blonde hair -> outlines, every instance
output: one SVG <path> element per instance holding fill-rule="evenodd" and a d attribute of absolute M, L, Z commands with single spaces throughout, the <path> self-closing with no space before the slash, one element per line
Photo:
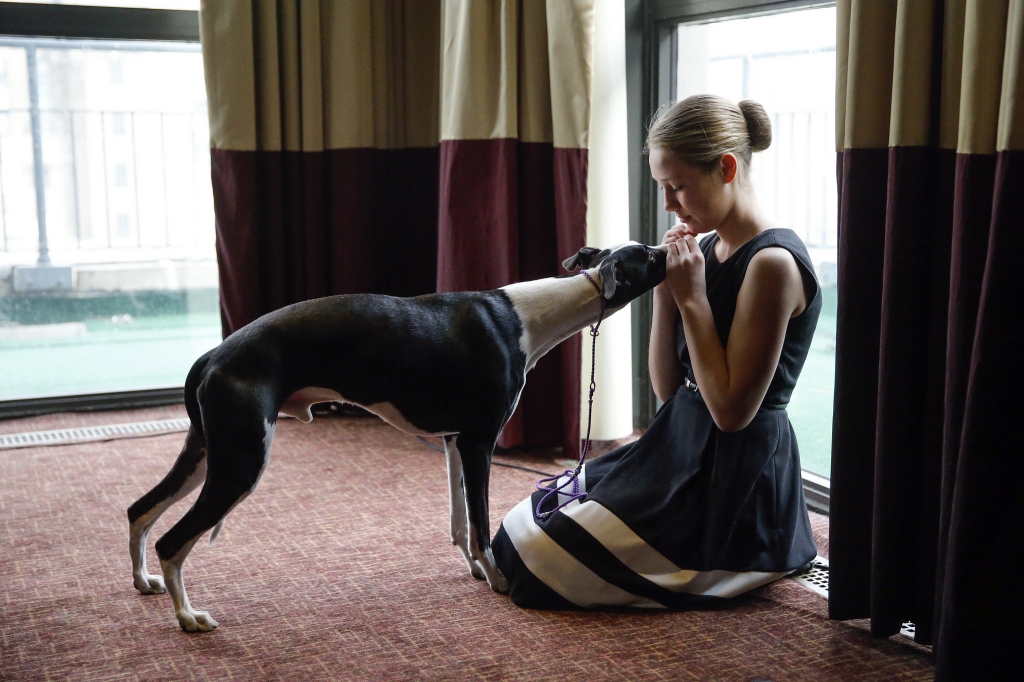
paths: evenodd
<path fill-rule="evenodd" d="M 703 94 L 692 96 L 678 102 L 656 115 L 649 128 L 646 150 L 664 149 L 680 161 L 695 165 L 709 172 L 716 167 L 721 156 L 726 153 L 732 153 L 743 162 L 743 176 L 750 165 L 752 153 L 768 149 L 772 140 L 771 121 L 762 105 L 752 100 L 744 100 L 737 104 L 716 95 Z"/>

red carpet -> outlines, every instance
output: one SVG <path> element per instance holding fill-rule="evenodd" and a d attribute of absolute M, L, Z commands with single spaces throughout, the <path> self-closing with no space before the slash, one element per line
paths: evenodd
<path fill-rule="evenodd" d="M 184 441 L 181 435 L 0 452 L 0 679 L 510 679 L 570 676 L 579 679 L 832 680 L 931 680 L 933 669 L 925 651 L 898 639 L 875 641 L 860 626 L 825 620 L 825 600 L 790 581 L 780 581 L 726 610 L 676 613 L 563 613 L 522 611 L 469 576 L 457 549 L 448 540 L 446 476 L 442 454 L 372 418 L 326 418 L 309 425 L 281 420 L 269 468 L 256 492 L 230 515 L 214 547 L 200 541 L 184 567 L 192 605 L 211 612 L 221 625 L 213 633 L 189 635 L 179 631 L 168 596 L 141 596 L 132 588 L 125 509 L 166 473 Z M 185 416 L 181 407 L 115 413 L 47 416 L 0 423 L 0 432 L 6 433 Z M 491 480 L 492 531 L 508 509 L 531 491 L 536 475 L 495 466 Z M 152 544 L 186 509 L 185 502 L 169 510 L 150 537 L 150 568 L 158 566 Z M 536 458 L 519 463 L 552 471 L 556 465 Z M 815 526 L 822 537 L 828 523 L 815 516 Z"/>

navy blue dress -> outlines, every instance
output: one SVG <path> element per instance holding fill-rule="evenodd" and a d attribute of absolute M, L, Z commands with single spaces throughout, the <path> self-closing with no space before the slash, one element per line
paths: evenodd
<path fill-rule="evenodd" d="M 544 493 L 537 491 L 507 514 L 492 543 L 498 567 L 510 582 L 510 597 L 521 607 L 556 609 L 606 607 L 687 608 L 733 597 L 791 573 L 815 559 L 816 551 L 804 498 L 797 441 L 785 409 L 807 355 L 823 300 L 807 251 L 794 231 L 774 228 L 759 234 L 722 263 L 715 256 L 716 234 L 699 243 L 706 260 L 706 291 L 721 342 L 727 344 L 739 291 L 751 258 L 764 247 L 783 247 L 795 256 L 810 293 L 806 310 L 789 322 L 779 363 L 764 400 L 750 424 L 740 431 L 727 433 L 717 428 L 698 391 L 683 386 L 663 406 L 640 440 L 586 463 L 580 480 L 588 496 L 541 520 L 534 511 Z M 678 355 L 691 383 L 695 383 L 681 322 L 677 330 Z M 559 504 L 552 495 L 547 507 Z"/>

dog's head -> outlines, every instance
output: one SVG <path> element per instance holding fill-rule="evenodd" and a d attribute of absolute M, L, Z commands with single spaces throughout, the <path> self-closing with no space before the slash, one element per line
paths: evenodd
<path fill-rule="evenodd" d="M 612 309 L 621 307 L 659 284 L 666 277 L 666 252 L 663 247 L 650 247 L 633 242 L 629 242 L 611 249 L 600 249 L 585 247 L 563 262 L 563 267 L 568 271 L 597 268 L 603 296 L 606 300 L 607 307 Z"/>

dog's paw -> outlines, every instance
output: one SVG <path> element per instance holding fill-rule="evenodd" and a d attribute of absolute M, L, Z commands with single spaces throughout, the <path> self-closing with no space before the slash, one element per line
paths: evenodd
<path fill-rule="evenodd" d="M 497 567 L 489 548 L 484 556 L 474 562 L 474 577 L 477 577 L 477 571 L 481 574 L 493 591 L 503 594 L 509 592 L 509 584 L 507 580 Z"/>
<path fill-rule="evenodd" d="M 135 587 L 140 593 L 145 595 L 154 594 L 162 594 L 166 592 L 165 584 L 162 577 L 154 575 L 142 575 L 133 575 L 133 583 Z"/>
<path fill-rule="evenodd" d="M 487 582 L 494 592 L 501 594 L 508 594 L 510 587 L 508 581 L 499 571 L 497 575 Z"/>
<path fill-rule="evenodd" d="M 187 632 L 208 632 L 219 626 L 218 623 L 206 612 L 188 610 L 190 611 L 179 612 L 176 614 L 180 627 Z"/>

